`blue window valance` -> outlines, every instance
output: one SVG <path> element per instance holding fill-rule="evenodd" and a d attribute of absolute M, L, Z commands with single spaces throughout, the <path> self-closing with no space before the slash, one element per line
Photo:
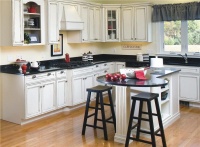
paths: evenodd
<path fill-rule="evenodd" d="M 152 20 L 153 22 L 166 21 L 186 20 L 200 20 L 200 2 L 193 2 L 189 3 L 175 4 L 155 5 L 153 7 Z"/>

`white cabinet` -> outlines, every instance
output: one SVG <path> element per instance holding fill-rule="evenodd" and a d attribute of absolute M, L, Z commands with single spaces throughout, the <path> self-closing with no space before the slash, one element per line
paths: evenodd
<path fill-rule="evenodd" d="M 57 71 L 56 73 L 57 81 L 56 79 L 57 83 L 57 98 L 56 96 L 57 102 L 57 108 L 59 108 L 63 107 L 67 105 L 68 91 L 68 86 L 69 88 L 68 84 L 67 75 L 67 71 L 65 70 L 60 70 L 62 71 Z"/>
<path fill-rule="evenodd" d="M 41 45 L 45 43 L 45 34 L 44 19 L 44 0 L 31 0 L 33 1 L 27 0 L 3 0 L 5 1 L 1 1 L 1 11 L 5 13 L 0 13 L 1 17 L 1 23 L 2 21 L 1 27 L 2 33 L 0 34 L 1 36 L 1 45 L 4 46 L 12 46 L 33 45 Z"/>
<path fill-rule="evenodd" d="M 138 41 L 151 42 L 152 40 L 152 31 L 151 14 L 151 10 L 152 12 L 151 6 L 147 5 L 134 5 L 132 6 L 123 6 L 122 9 L 122 41 Z"/>
<path fill-rule="evenodd" d="M 102 14 L 101 7 L 99 6 L 97 6 L 93 5 L 95 6 L 90 6 L 89 11 L 89 38 L 92 43 L 93 41 L 96 42 L 101 41 L 102 31 Z"/>
<path fill-rule="evenodd" d="M 55 85 L 56 87 L 55 80 L 55 73 L 53 72 L 51 73 L 37 75 L 29 76 L 28 75 L 25 79 L 26 83 L 25 88 L 25 119 L 33 117 L 53 110 L 56 108 L 55 95 Z"/>
<path fill-rule="evenodd" d="M 60 22 L 59 15 L 59 4 L 57 2 L 53 1 L 48 1 L 48 41 L 49 39 L 48 43 L 53 44 L 58 44 L 59 40 L 59 26 Z M 62 8 L 61 9 L 62 11 Z"/>
<path fill-rule="evenodd" d="M 66 105 L 71 106 L 72 106 L 85 102 L 87 97 L 87 93 L 86 89 L 94 86 L 93 79 L 93 66 L 88 67 L 82 68 L 77 69 L 69 70 L 69 74 L 68 74 L 71 80 L 71 95 L 69 97 L 68 104 Z"/>
<path fill-rule="evenodd" d="M 109 68 L 108 69 L 108 73 L 114 73 L 115 71 L 115 62 L 109 62 L 107 63 Z"/>
<path fill-rule="evenodd" d="M 180 100 L 193 101 L 199 101 L 199 75 L 195 75 L 189 74 L 191 75 L 185 74 L 180 74 L 179 77 L 179 96 Z"/>
<path fill-rule="evenodd" d="M 86 101 L 87 96 L 87 92 L 86 89 L 89 88 L 93 87 L 93 76 L 94 75 L 90 74 L 86 76 L 82 76 L 74 77 L 72 82 L 73 84 L 72 86 L 73 92 L 72 91 L 73 95 L 72 97 L 73 97 L 72 105 L 76 105 Z"/>
<path fill-rule="evenodd" d="M 122 69 L 125 68 L 125 62 L 115 62 L 115 72 L 119 72 L 121 68 Z"/>
<path fill-rule="evenodd" d="M 113 7 L 111 6 L 104 6 L 105 20 L 104 28 L 105 30 L 105 41 L 108 42 L 119 42 L 120 40 L 120 7 L 118 6 Z"/>

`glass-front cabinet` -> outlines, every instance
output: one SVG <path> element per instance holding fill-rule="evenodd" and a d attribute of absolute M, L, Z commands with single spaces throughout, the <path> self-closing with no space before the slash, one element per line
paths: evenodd
<path fill-rule="evenodd" d="M 44 38 L 45 34 L 44 36 L 44 1 L 39 0 L 41 1 L 33 0 L 35 1 L 23 1 L 23 12 L 24 32 L 24 44 L 28 45 L 32 45 L 43 44 L 45 43 Z"/>
<path fill-rule="evenodd" d="M 120 8 L 105 8 L 106 14 L 106 22 L 105 22 L 106 27 L 105 36 L 106 34 L 105 39 L 105 41 L 110 42 L 119 42 L 120 40 L 119 34 L 120 32 L 120 28 L 119 30 L 120 26 L 119 19 L 120 13 L 119 15 L 120 11 Z"/>

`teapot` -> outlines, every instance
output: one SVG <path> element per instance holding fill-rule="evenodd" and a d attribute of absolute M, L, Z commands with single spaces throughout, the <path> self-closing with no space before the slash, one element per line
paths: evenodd
<path fill-rule="evenodd" d="M 32 6 L 29 8 L 28 7 L 28 12 L 31 13 L 36 13 L 36 8 Z"/>
<path fill-rule="evenodd" d="M 30 62 L 31 66 L 31 67 L 36 68 L 38 68 L 40 64 L 40 62 L 34 61 L 35 62 Z"/>

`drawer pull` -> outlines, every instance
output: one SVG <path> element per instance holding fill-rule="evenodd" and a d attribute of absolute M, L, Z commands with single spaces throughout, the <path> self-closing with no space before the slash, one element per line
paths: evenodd
<path fill-rule="evenodd" d="M 99 67 L 97 64 L 96 67 Z"/>
<path fill-rule="evenodd" d="M 63 71 L 59 72 L 62 74 L 65 72 Z"/>
<path fill-rule="evenodd" d="M 33 74 L 32 79 L 36 78 L 36 75 L 34 75 Z"/>
<path fill-rule="evenodd" d="M 48 73 L 47 76 L 50 76 L 51 74 L 52 73 Z"/>

